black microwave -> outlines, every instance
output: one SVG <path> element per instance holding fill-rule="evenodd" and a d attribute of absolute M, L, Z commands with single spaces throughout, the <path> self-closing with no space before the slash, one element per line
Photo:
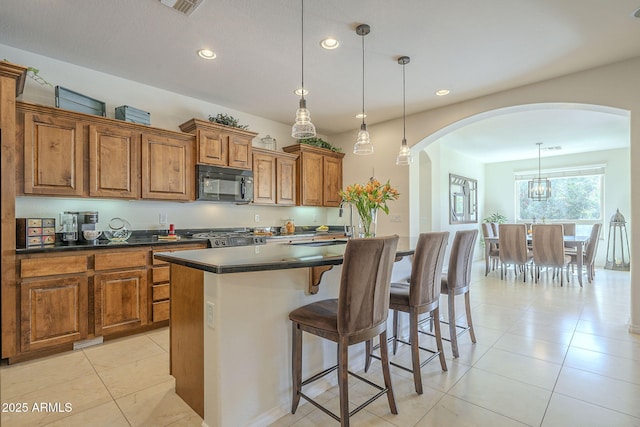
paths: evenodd
<path fill-rule="evenodd" d="M 196 186 L 197 192 L 196 199 L 205 201 L 244 204 L 249 203 L 253 201 L 253 172 L 249 170 L 245 170 L 204 165 L 197 165 L 196 182 Z"/>

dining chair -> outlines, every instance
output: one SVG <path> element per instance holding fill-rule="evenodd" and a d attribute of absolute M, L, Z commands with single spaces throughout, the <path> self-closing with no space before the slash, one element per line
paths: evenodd
<path fill-rule="evenodd" d="M 535 224 L 532 229 L 533 259 L 535 267 L 535 283 L 539 280 L 541 267 L 545 267 L 554 269 L 553 279 L 559 274 L 562 287 L 564 278 L 562 270 L 566 270 L 567 281 L 569 282 L 569 271 L 567 267 L 572 258 L 564 253 L 564 240 L 563 224 Z M 558 274 L 555 273 L 559 270 Z"/>
<path fill-rule="evenodd" d="M 452 244 L 447 272 L 443 274 L 441 281 L 441 294 L 448 295 L 448 322 L 443 322 L 449 325 L 449 338 L 442 337 L 444 341 L 450 341 L 453 355 L 456 359 L 459 355 L 457 337 L 463 333 L 469 331 L 472 343 L 476 343 L 476 339 L 471 316 L 469 292 L 473 259 L 473 254 L 478 234 L 478 229 L 473 230 L 463 230 L 457 231 Z M 455 296 L 464 294 L 466 319 L 466 325 L 456 325 L 455 304 Z M 456 329 L 462 329 L 459 333 Z"/>
<path fill-rule="evenodd" d="M 496 237 L 491 223 L 482 223 L 483 236 L 485 239 L 485 245 L 489 245 L 489 252 L 485 251 L 485 256 L 489 258 L 484 260 L 491 267 L 491 271 L 496 269 L 499 259 L 499 251 L 497 243 L 487 243 L 485 238 L 492 238 Z M 488 269 L 484 272 L 486 277 L 488 274 L 489 270 Z"/>
<path fill-rule="evenodd" d="M 586 246 L 583 256 L 583 266 L 586 270 L 588 282 L 590 283 L 593 281 L 595 274 L 595 269 L 594 265 L 599 241 L 599 237 L 602 225 L 603 224 L 597 223 L 593 224 L 589 239 Z M 577 253 L 570 254 L 572 267 L 577 264 Z"/>
<path fill-rule="evenodd" d="M 392 362 L 390 364 L 406 371 L 413 373 L 415 390 L 419 394 L 423 393 L 421 374 L 421 368 L 435 358 L 439 357 L 442 370 L 447 371 L 446 363 L 442 346 L 442 341 L 439 317 L 439 287 L 442 274 L 442 268 L 449 236 L 449 232 L 420 233 L 415 250 L 409 283 L 391 283 L 390 292 L 390 308 L 393 312 L 393 334 L 389 339 L 393 344 L 393 354 L 396 354 L 399 342 L 411 346 L 411 356 L 412 364 L 411 368 Z M 419 341 L 419 315 L 428 313 L 434 333 L 437 350 L 421 347 Z M 408 341 L 400 337 L 398 317 L 399 312 L 409 313 L 409 336 Z M 372 358 L 381 359 L 372 352 L 380 347 L 380 343 L 372 348 L 372 340 L 367 340 L 366 348 L 365 373 L 369 369 Z M 431 354 L 424 362 L 420 363 L 420 349 Z"/>
<path fill-rule="evenodd" d="M 533 256 L 532 252 L 528 249 L 526 228 L 526 224 L 500 224 L 500 230 L 499 243 L 500 245 L 499 256 L 501 264 L 501 279 L 505 278 L 508 271 L 508 265 L 514 265 L 514 272 L 517 278 L 520 269 L 523 273 L 523 281 L 526 282 L 527 270 L 530 265 Z"/>
<path fill-rule="evenodd" d="M 348 426 L 350 417 L 378 398 L 386 394 L 391 413 L 398 414 L 390 376 L 388 352 L 386 344 L 380 347 L 384 388 L 348 370 L 348 346 L 378 337 L 381 343 L 387 343 L 387 322 L 390 294 L 390 280 L 399 236 L 385 237 L 348 240 L 345 250 L 338 298 L 317 301 L 291 311 L 288 318 L 292 321 L 292 413 L 296 412 L 301 397 L 305 399 L 339 422 L 343 426 Z M 302 381 L 302 335 L 303 331 L 337 343 L 338 360 L 336 365 L 322 371 Z M 304 393 L 302 387 L 325 376 L 337 369 L 338 375 L 340 416 L 335 414 Z M 349 412 L 348 374 L 363 381 L 377 389 L 378 393 L 366 402 Z"/>

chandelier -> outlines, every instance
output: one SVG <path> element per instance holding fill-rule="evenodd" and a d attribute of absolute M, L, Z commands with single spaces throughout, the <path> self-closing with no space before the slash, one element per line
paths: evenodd
<path fill-rule="evenodd" d="M 533 179 L 528 182 L 528 198 L 529 198 L 535 201 L 545 201 L 551 197 L 551 185 L 549 180 L 545 178 L 541 178 L 540 156 L 542 142 L 538 142 L 538 159 L 539 157 L 538 177 Z"/>

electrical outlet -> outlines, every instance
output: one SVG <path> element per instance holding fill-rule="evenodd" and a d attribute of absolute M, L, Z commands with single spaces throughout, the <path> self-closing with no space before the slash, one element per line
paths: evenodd
<path fill-rule="evenodd" d="M 316 223 L 318 222 L 318 216 L 319 215 L 315 214 L 313 216 L 313 222 Z"/>
<path fill-rule="evenodd" d="M 164 225 L 166 225 L 168 222 L 168 217 L 167 213 L 160 213 L 159 216 L 159 224 Z"/>
<path fill-rule="evenodd" d="M 259 214 L 255 214 L 254 217 L 254 221 L 257 223 L 261 222 L 260 221 L 260 216 Z"/>
<path fill-rule="evenodd" d="M 215 326 L 214 319 L 214 304 L 213 302 L 207 301 L 206 306 L 206 314 L 207 324 L 212 330 Z"/>
<path fill-rule="evenodd" d="M 390 220 L 390 222 L 395 223 L 400 223 L 401 221 L 401 216 L 396 214 L 395 215 L 391 215 L 389 216 Z"/>

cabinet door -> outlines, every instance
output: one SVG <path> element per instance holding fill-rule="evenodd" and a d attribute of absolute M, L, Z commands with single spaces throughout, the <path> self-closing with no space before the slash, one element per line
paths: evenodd
<path fill-rule="evenodd" d="M 140 138 L 139 133 L 105 126 L 98 126 L 90 125 L 89 130 L 89 154 L 90 166 L 89 195 L 93 197 L 128 198 L 138 198 L 140 191 L 139 175 L 140 171 Z"/>
<path fill-rule="evenodd" d="M 325 206 L 331 206 L 336 207 L 340 205 L 341 199 L 339 192 L 342 188 L 342 159 L 325 156 L 324 161 L 324 181 L 323 204 Z"/>
<path fill-rule="evenodd" d="M 35 194 L 69 196 L 83 196 L 83 166 L 84 152 L 82 123 L 58 118 L 44 114 L 25 113 L 24 138 L 24 194 Z"/>
<path fill-rule="evenodd" d="M 142 134 L 142 198 L 172 200 L 181 200 L 185 201 L 192 200 L 195 181 L 195 172 L 193 162 L 192 145 L 191 141 L 168 137 L 148 134 Z"/>
<path fill-rule="evenodd" d="M 259 154 L 255 153 L 253 157 L 254 187 L 254 204 L 276 204 L 276 158 L 273 156 L 265 154 Z"/>
<path fill-rule="evenodd" d="M 197 132 L 198 150 L 198 163 L 221 166 L 227 166 L 228 160 L 228 147 L 227 136 L 222 132 L 218 130 L 203 130 L 199 129 Z"/>
<path fill-rule="evenodd" d="M 88 288 L 86 276 L 45 280 L 38 280 L 21 284 L 21 347 L 22 351 L 34 350 L 65 343 L 81 340 L 87 337 L 88 325 Z"/>
<path fill-rule="evenodd" d="M 230 167 L 250 170 L 252 166 L 252 146 L 251 144 L 252 138 L 241 135 L 230 134 L 228 138 L 228 166 Z"/>
<path fill-rule="evenodd" d="M 277 167 L 277 171 L 276 175 L 277 179 L 277 184 L 276 203 L 280 205 L 295 205 L 296 201 L 296 187 L 295 183 L 296 173 L 296 159 L 290 159 L 278 158 L 276 163 Z"/>
<path fill-rule="evenodd" d="M 147 324 L 147 271 L 143 269 L 96 274 L 94 280 L 95 335 L 104 335 L 138 327 Z"/>
<path fill-rule="evenodd" d="M 323 155 L 315 153 L 307 153 L 303 152 L 301 155 L 301 176 L 299 185 L 301 189 L 301 205 L 312 206 L 323 206 Z"/>

